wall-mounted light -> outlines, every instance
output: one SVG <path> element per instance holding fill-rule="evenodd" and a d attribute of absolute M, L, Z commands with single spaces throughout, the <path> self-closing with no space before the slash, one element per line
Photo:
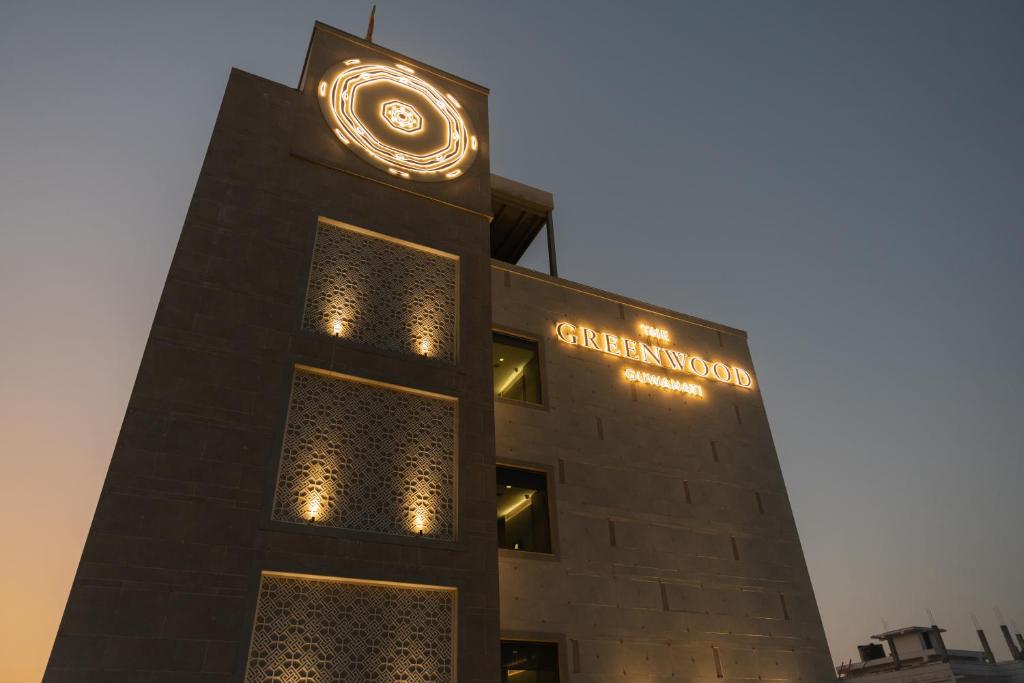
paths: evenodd
<path fill-rule="evenodd" d="M 419 341 L 418 346 L 419 353 L 424 356 L 427 356 L 429 353 L 431 348 L 430 339 L 424 338 Z"/>
<path fill-rule="evenodd" d="M 315 497 L 310 500 L 308 507 L 309 523 L 313 524 L 316 522 L 316 518 L 321 509 L 321 503 L 319 497 Z"/>
<path fill-rule="evenodd" d="M 343 326 L 341 320 L 335 320 L 332 325 L 332 331 L 335 336 L 340 336 Z"/>

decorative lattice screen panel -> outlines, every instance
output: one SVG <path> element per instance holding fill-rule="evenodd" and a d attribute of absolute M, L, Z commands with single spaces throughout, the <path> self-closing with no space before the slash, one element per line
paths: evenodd
<path fill-rule="evenodd" d="M 457 351 L 457 300 L 458 260 L 453 256 L 322 219 L 318 225 L 304 309 L 303 328 L 314 332 L 336 336 L 361 344 L 396 353 L 429 357 L 451 363 L 455 363 Z"/>
<path fill-rule="evenodd" d="M 455 537 L 455 506 L 456 402 L 453 398 L 411 391 L 299 366 L 295 369 L 272 514 L 275 520 L 395 535 L 428 537 L 449 540 Z"/>
<path fill-rule="evenodd" d="M 360 582 L 329 578 L 266 573 L 262 576 L 245 678 L 246 683 L 328 683 L 357 681 L 363 683 L 450 683 L 453 679 L 455 590 Z"/>

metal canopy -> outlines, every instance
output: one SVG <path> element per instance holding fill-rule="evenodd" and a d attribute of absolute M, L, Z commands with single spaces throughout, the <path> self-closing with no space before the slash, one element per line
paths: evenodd
<path fill-rule="evenodd" d="M 554 207 L 553 197 L 550 193 L 492 174 L 491 179 L 493 217 L 490 224 L 491 238 L 491 258 L 514 264 L 519 261 L 530 245 L 544 227 L 548 227 L 549 259 L 552 275 L 557 275 L 554 251 L 552 211 Z"/>

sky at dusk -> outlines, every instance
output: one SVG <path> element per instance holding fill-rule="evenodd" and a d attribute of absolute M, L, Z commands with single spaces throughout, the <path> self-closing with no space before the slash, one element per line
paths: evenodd
<path fill-rule="evenodd" d="M 1023 542 L 1024 384 L 1024 4 L 1017 2 L 459 2 L 379 0 L 375 41 L 490 88 L 492 172 L 554 192 L 560 273 L 564 277 L 746 330 L 833 657 L 856 658 L 856 645 L 884 628 L 923 623 L 931 607 L 953 648 L 977 649 L 970 614 L 978 614 L 999 657 L 1008 657 L 992 607 L 1024 626 Z M 315 19 L 358 33 L 364 32 L 369 4 L 342 1 L 3 2 L 0 11 L 0 647 L 5 682 L 38 681 L 53 641 L 231 66 L 295 86 Z M 523 265 L 543 268 L 542 253 L 531 249 Z"/>

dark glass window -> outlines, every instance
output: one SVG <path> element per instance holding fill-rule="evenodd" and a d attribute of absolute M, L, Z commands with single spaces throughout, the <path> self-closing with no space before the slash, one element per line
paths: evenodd
<path fill-rule="evenodd" d="M 494 332 L 492 345 L 494 390 L 498 397 L 538 404 L 542 403 L 540 367 L 537 342 Z"/>
<path fill-rule="evenodd" d="M 924 649 L 933 649 L 933 645 L 930 633 L 926 632 L 922 632 L 921 634 L 924 646 Z"/>
<path fill-rule="evenodd" d="M 545 553 L 551 553 L 551 546 L 546 475 L 542 472 L 497 466 L 497 515 L 498 543 L 500 548 Z"/>
<path fill-rule="evenodd" d="M 501 641 L 501 651 L 502 683 L 559 683 L 558 648 L 556 643 L 516 641 Z"/>

